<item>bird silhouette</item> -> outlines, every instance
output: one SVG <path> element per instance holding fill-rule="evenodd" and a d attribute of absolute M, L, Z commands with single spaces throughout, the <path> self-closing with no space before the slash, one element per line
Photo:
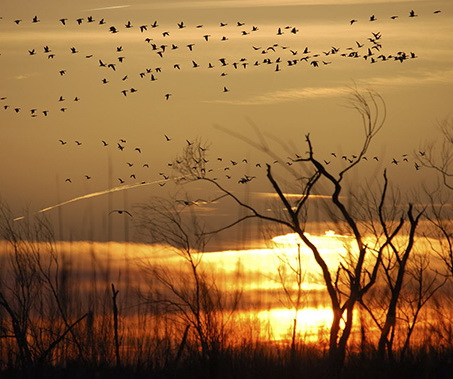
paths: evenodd
<path fill-rule="evenodd" d="M 121 214 L 119 215 L 125 214 L 130 215 L 128 216 L 133 217 L 131 213 L 129 211 L 121 209 L 115 209 L 117 210 L 113 210 L 109 212 L 109 214 L 116 213 Z"/>

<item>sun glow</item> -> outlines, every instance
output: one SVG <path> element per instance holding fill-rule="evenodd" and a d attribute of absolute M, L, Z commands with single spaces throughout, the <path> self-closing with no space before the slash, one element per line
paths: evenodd
<path fill-rule="evenodd" d="M 332 322 L 333 316 L 332 311 L 327 308 L 303 308 L 297 312 L 297 321 L 296 334 L 307 342 L 314 342 L 328 338 L 328 331 Z M 291 338 L 292 330 L 294 323 L 295 311 L 284 308 L 275 308 L 267 310 L 263 310 L 257 313 L 258 319 L 264 323 L 268 323 L 271 335 L 273 340 L 287 340 Z"/>

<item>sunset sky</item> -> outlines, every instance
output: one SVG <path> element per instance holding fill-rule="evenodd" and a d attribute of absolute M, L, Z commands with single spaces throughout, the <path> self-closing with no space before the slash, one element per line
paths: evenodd
<path fill-rule="evenodd" d="M 438 136 L 437 122 L 452 116 L 453 82 L 453 5 L 452 1 L 311 0 L 127 1 L 18 1 L 2 3 L 0 26 L 0 199 L 11 208 L 16 218 L 50 208 L 44 212 L 65 230 L 58 237 L 76 240 L 137 239 L 132 229 L 133 217 L 110 212 L 119 209 L 133 210 L 134 204 L 144 202 L 152 196 L 212 200 L 219 194 L 194 186 L 181 187 L 166 179 L 172 171 L 169 165 L 188 143 L 199 139 L 208 148 L 209 166 L 220 182 L 241 196 L 264 201 L 270 189 L 264 180 L 265 172 L 255 164 L 273 163 L 273 159 L 225 131 L 238 133 L 252 140 L 264 137 L 281 161 L 281 178 L 287 157 L 306 153 L 305 134 L 310 133 L 317 157 L 341 168 L 341 156 L 357 153 L 362 141 L 361 121 L 356 111 L 346 106 L 349 88 L 373 89 L 383 97 L 387 106 L 387 117 L 384 127 L 374 141 L 360 171 L 378 176 L 384 168 L 389 168 L 389 178 L 406 190 L 432 177 L 428 169 L 416 170 L 417 154 L 427 142 Z M 213 203 L 200 205 L 198 211 L 222 225 L 222 217 L 238 215 L 237 209 Z M 237 183 L 245 175 L 258 177 L 247 184 Z M 392 57 L 404 55 L 408 58 L 400 61 Z"/>

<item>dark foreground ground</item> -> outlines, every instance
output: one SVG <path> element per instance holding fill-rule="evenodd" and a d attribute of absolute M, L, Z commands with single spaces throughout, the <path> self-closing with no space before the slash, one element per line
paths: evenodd
<path fill-rule="evenodd" d="M 105 367 L 91 367 L 73 362 L 64 368 L 44 367 L 37 369 L 8 369 L 0 372 L 0 379 L 18 378 L 93 379 L 145 378 L 162 379 L 166 378 L 179 379 L 202 379 L 207 378 L 230 379 L 251 379 L 324 378 L 329 379 L 334 377 L 325 358 L 319 357 L 290 360 L 284 359 L 279 360 L 274 357 L 244 357 L 236 356 L 235 359 L 224 359 L 216 365 L 193 361 L 180 362 L 177 366 L 169 364 L 162 368 L 150 367 L 123 367 L 119 368 Z M 407 378 L 416 379 L 449 379 L 453 378 L 453 352 L 430 352 L 407 358 L 403 361 L 382 361 L 375 359 L 365 359 L 360 356 L 354 356 L 349 359 L 339 378 L 350 379 L 356 378 L 377 379 Z"/>

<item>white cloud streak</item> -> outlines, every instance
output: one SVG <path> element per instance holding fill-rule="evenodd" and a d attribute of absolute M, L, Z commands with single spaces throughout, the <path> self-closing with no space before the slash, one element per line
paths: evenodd
<path fill-rule="evenodd" d="M 196 9 L 236 8 L 276 7 L 291 6 L 324 5 L 353 5 L 366 4 L 370 5 L 388 3 L 415 2 L 412 0 L 342 0 L 341 2 L 337 0 L 281 0 L 277 1 L 273 0 L 221 0 L 217 1 L 190 1 L 184 2 L 180 1 L 174 2 L 163 2 L 159 4 L 150 4 L 143 7 L 157 9 L 181 9 L 185 8 Z"/>
<path fill-rule="evenodd" d="M 113 10 L 127 8 L 132 6 L 130 5 L 120 5 L 118 6 L 112 6 L 96 8 L 89 9 L 83 10 L 87 12 L 94 11 L 109 10 Z"/>
<path fill-rule="evenodd" d="M 207 103 L 212 103 L 238 105 L 261 105 L 281 103 L 296 101 L 303 99 L 324 98 L 342 96 L 350 92 L 352 86 L 338 86 L 334 87 L 315 87 L 297 88 L 273 91 L 268 92 L 258 96 L 252 97 L 248 99 L 226 100 L 220 100 L 204 101 Z M 361 80 L 356 80 L 356 84 L 374 88 L 378 87 L 393 88 L 410 85 L 419 86 L 432 83 L 453 83 L 453 70 L 440 70 L 421 74 L 415 73 L 412 75 L 405 75 L 382 77 L 374 77 L 367 79 L 361 83 Z"/>
<path fill-rule="evenodd" d="M 314 88 L 316 87 L 298 88 L 273 91 L 247 99 L 229 100 L 222 100 L 204 101 L 210 103 L 228 104 L 237 105 L 260 105 L 280 103 L 295 101 L 302 99 L 313 98 L 333 97 L 343 95 L 349 91 L 350 91 L 350 87 L 326 87 Z"/>

